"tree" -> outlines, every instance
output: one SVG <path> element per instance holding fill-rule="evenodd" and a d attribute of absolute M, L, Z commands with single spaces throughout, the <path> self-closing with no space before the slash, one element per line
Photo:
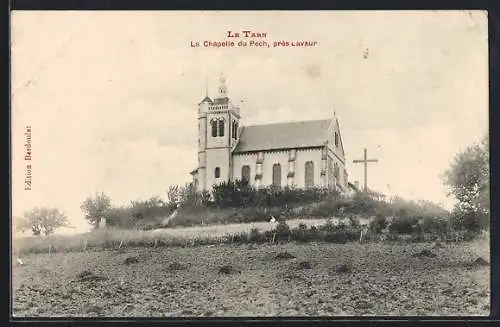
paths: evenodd
<path fill-rule="evenodd" d="M 100 222 L 102 218 L 106 218 L 111 208 L 111 200 L 108 196 L 103 193 L 99 194 L 96 193 L 94 198 L 89 197 L 84 201 L 80 207 L 85 214 L 85 219 L 87 219 L 89 223 L 95 227 L 98 227 Z"/>
<path fill-rule="evenodd" d="M 453 195 L 458 201 L 454 209 L 454 216 L 460 225 L 476 231 L 488 227 L 490 207 L 490 191 L 489 148 L 488 138 L 484 137 L 481 142 L 472 145 L 457 154 L 451 166 L 444 174 L 444 183 L 449 189 L 449 195 Z"/>
<path fill-rule="evenodd" d="M 57 228 L 62 227 L 70 227 L 70 224 L 66 215 L 55 208 L 36 207 L 30 211 L 24 213 L 23 217 L 19 219 L 16 225 L 16 229 L 22 232 L 31 229 L 34 236 L 38 236 L 42 234 L 49 235 L 53 233 Z"/>

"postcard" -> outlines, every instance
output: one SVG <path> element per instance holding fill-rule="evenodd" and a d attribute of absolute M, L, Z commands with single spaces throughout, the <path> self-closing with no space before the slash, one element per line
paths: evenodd
<path fill-rule="evenodd" d="M 490 315 L 488 57 L 488 16 L 486 11 L 350 11 L 13 11 L 11 16 L 12 236 L 12 316 L 17 319 L 32 317 L 249 317 L 486 316 Z"/>

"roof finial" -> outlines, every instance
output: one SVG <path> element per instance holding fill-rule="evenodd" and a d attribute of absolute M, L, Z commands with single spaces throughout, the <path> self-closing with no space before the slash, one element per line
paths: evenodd
<path fill-rule="evenodd" d="M 222 72 L 221 73 L 220 78 L 219 93 L 218 97 L 221 98 L 226 98 L 227 96 L 227 88 L 225 82 L 226 81 L 224 76 Z"/>

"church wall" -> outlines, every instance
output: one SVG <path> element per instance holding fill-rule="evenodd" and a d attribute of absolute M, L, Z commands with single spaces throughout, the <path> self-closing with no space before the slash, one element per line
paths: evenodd
<path fill-rule="evenodd" d="M 295 174 L 293 179 L 295 187 L 305 187 L 305 163 L 309 161 L 314 161 L 314 183 L 318 186 L 322 186 L 321 171 L 321 149 L 306 149 L 302 150 L 298 149 L 296 153 L 293 168 Z M 272 184 L 273 169 L 273 165 L 277 163 L 281 164 L 281 186 L 284 187 L 288 185 L 288 178 L 287 176 L 290 171 L 289 154 L 289 150 L 283 150 L 279 151 L 268 151 L 264 152 L 264 158 L 262 166 L 262 177 L 260 186 L 268 186 Z M 246 154 L 237 154 L 233 155 L 233 175 L 234 179 L 241 179 L 242 167 L 249 164 L 251 171 L 250 185 L 256 186 L 255 176 L 257 171 L 257 153 L 248 153 Z"/>
<path fill-rule="evenodd" d="M 229 180 L 230 174 L 229 167 L 230 169 L 229 160 L 230 160 L 228 148 L 220 148 L 216 149 L 207 149 L 206 154 L 206 170 L 205 168 L 206 176 L 206 184 L 205 189 L 211 191 L 214 184 L 220 183 Z M 216 166 L 220 168 L 220 177 L 218 178 L 215 177 L 215 170 Z"/>
<path fill-rule="evenodd" d="M 198 118 L 198 147 L 199 151 L 200 151 L 204 149 L 206 145 L 207 133 L 207 126 L 206 120 L 207 122 L 206 116 L 205 116 Z"/>
<path fill-rule="evenodd" d="M 262 186 L 268 186 L 272 184 L 273 165 L 279 163 L 281 166 L 281 186 L 284 187 L 287 185 L 288 163 L 288 151 L 269 151 L 264 153 L 264 158 L 262 168 Z"/>
<path fill-rule="evenodd" d="M 335 141 L 334 136 L 335 130 L 340 136 L 340 132 L 334 128 L 331 128 L 331 132 L 329 134 L 328 143 L 328 147 L 331 152 L 333 152 L 328 155 L 334 155 L 336 160 L 338 160 L 343 165 L 345 164 L 341 162 L 345 162 L 345 157 L 343 153 L 342 152 L 340 142 L 339 143 L 339 147 L 335 147 Z"/>
<path fill-rule="evenodd" d="M 333 169 L 335 163 L 339 164 L 339 178 L 337 182 L 345 189 L 347 189 L 347 184 L 345 181 L 345 161 L 346 161 L 344 153 L 342 151 L 342 143 L 340 142 L 341 136 L 338 126 L 334 120 L 330 127 L 330 131 L 328 135 L 328 150 L 329 148 L 328 155 L 330 161 L 331 159 L 331 165 Z M 337 147 L 335 144 L 335 132 L 337 132 L 339 136 L 339 142 Z M 330 171 L 328 171 L 329 176 L 328 177 L 329 182 L 336 177 L 331 177 Z"/>
<path fill-rule="evenodd" d="M 305 164 L 309 161 L 313 161 L 314 165 L 314 185 L 322 186 L 321 181 L 321 149 L 305 149 L 301 150 L 297 150 L 295 165 L 295 174 L 294 183 L 297 187 L 301 188 L 305 187 Z"/>
<path fill-rule="evenodd" d="M 335 180 L 334 173 L 334 166 L 336 162 L 339 166 L 339 175 L 337 183 L 341 185 L 344 189 L 345 190 L 347 190 L 347 185 L 346 176 L 345 165 L 335 156 L 330 152 L 328 158 L 329 161 L 331 161 L 331 172 L 329 168 L 328 175 L 328 179 L 329 181 L 333 181 Z"/>
<path fill-rule="evenodd" d="M 247 153 L 245 154 L 237 154 L 233 155 L 233 176 L 234 180 L 241 180 L 242 166 L 246 165 L 250 166 L 250 177 L 249 184 L 255 186 L 256 163 L 257 159 L 257 153 Z"/>

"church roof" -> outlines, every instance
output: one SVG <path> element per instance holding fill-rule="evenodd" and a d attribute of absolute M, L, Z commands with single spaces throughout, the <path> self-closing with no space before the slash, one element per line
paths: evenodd
<path fill-rule="evenodd" d="M 212 103 L 212 101 L 207 95 L 200 103 L 200 104 L 206 102 Z"/>
<path fill-rule="evenodd" d="M 327 141 L 328 129 L 332 122 L 329 118 L 325 120 L 320 120 L 284 123 L 261 125 L 247 126 L 243 127 L 238 144 L 232 153 L 240 153 L 244 152 L 283 149 L 300 148 L 322 146 Z"/>

